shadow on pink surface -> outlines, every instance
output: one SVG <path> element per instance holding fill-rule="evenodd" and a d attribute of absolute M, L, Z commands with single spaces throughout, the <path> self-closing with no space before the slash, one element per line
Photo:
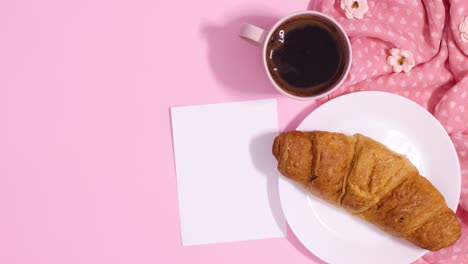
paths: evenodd
<path fill-rule="evenodd" d="M 314 255 L 300 242 L 291 229 L 289 225 L 287 225 L 287 240 L 300 252 L 309 259 L 314 261 L 314 263 L 326 264 L 327 263 L 323 261 L 316 256 Z"/>
<path fill-rule="evenodd" d="M 292 131 L 297 129 L 297 128 L 305 118 L 315 110 L 319 105 L 316 101 L 310 101 L 310 104 L 303 109 L 293 117 L 291 119 L 282 132 Z"/>
<path fill-rule="evenodd" d="M 262 59 L 262 52 L 261 48 L 247 42 L 239 37 L 240 26 L 244 23 L 248 23 L 253 24 L 268 30 L 279 20 L 280 16 L 266 16 L 245 15 L 218 23 L 204 23 L 201 27 L 201 31 L 208 43 L 208 60 L 214 76 L 220 82 L 234 93 L 251 94 L 259 94 L 273 96 L 277 95 L 276 91 L 269 81 L 264 69 Z M 247 14 L 250 12 L 242 12 Z"/>
<path fill-rule="evenodd" d="M 464 209 L 459 206 L 457 209 L 456 213 L 459 219 L 460 220 L 464 223 L 462 224 L 468 225 L 468 212 L 463 210 Z"/>

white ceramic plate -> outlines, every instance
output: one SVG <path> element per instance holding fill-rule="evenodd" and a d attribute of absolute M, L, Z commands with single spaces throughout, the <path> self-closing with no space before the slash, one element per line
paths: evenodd
<path fill-rule="evenodd" d="M 461 180 L 459 164 L 455 149 L 449 137 L 439 122 L 427 111 L 415 103 L 401 96 L 382 92 L 358 92 L 336 98 L 319 107 L 303 120 L 296 130 L 324 130 L 350 134 L 361 133 L 379 141 L 398 153 L 405 154 L 424 176 L 431 181 L 444 196 L 448 205 L 452 210 L 456 210 L 460 196 Z M 372 225 L 307 193 L 304 188 L 284 177 L 280 177 L 279 184 L 280 197 L 284 213 L 291 228 L 302 244 L 318 257 L 329 263 L 380 263 L 409 263 L 424 255 L 427 251 L 400 239 L 395 238 L 381 231 Z"/>

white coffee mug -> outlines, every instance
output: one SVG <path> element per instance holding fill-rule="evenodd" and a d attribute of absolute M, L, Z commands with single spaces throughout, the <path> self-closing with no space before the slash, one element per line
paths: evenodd
<path fill-rule="evenodd" d="M 251 24 L 243 24 L 240 31 L 240 37 L 252 43 L 262 47 L 262 56 L 264 68 L 273 86 L 281 93 L 291 98 L 301 100 L 311 100 L 326 96 L 334 91 L 343 83 L 347 76 L 351 67 L 352 57 L 351 45 L 346 33 L 339 23 L 332 18 L 322 13 L 315 11 L 302 11 L 293 13 L 279 20 L 271 29 L 267 31 L 261 28 Z M 309 96 L 298 96 L 287 91 L 278 84 L 273 78 L 268 68 L 266 50 L 267 52 L 268 41 L 279 26 L 283 25 L 285 22 L 299 16 L 312 16 L 318 20 L 326 22 L 334 27 L 340 36 L 341 44 L 346 50 L 345 54 L 347 54 L 345 58 L 341 58 L 345 62 L 344 69 L 341 74 L 335 82 L 321 93 Z"/>

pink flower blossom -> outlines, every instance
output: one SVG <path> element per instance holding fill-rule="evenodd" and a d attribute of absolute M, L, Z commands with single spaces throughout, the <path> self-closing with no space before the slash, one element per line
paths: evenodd
<path fill-rule="evenodd" d="M 461 23 L 460 22 L 459 29 L 460 33 L 462 42 L 464 43 L 468 43 L 468 17 L 467 15 Z"/>
<path fill-rule="evenodd" d="M 369 9 L 369 6 L 367 0 L 342 0 L 341 3 L 341 7 L 344 11 L 347 18 L 351 19 L 355 18 L 362 19 L 365 13 L 367 13 Z"/>
<path fill-rule="evenodd" d="M 390 54 L 391 54 L 387 59 L 387 64 L 393 67 L 393 71 L 397 73 L 402 72 L 400 71 L 409 72 L 415 65 L 415 61 L 411 52 L 407 50 L 394 48 L 390 50 Z"/>

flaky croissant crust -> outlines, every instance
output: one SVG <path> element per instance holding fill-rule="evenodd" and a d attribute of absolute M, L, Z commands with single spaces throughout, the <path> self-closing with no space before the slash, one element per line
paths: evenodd
<path fill-rule="evenodd" d="M 403 156 L 390 150 L 382 144 L 368 137 L 358 134 L 350 136 L 338 133 L 319 131 L 302 132 L 298 130 L 281 134 L 275 138 L 273 146 L 273 154 L 278 161 L 278 169 L 283 175 L 300 183 L 313 194 L 375 225 L 390 234 L 407 240 L 423 248 L 434 251 L 454 244 L 460 236 L 460 225 L 453 211 L 448 208 L 442 195 L 427 179 L 423 177 L 409 160 Z"/>

